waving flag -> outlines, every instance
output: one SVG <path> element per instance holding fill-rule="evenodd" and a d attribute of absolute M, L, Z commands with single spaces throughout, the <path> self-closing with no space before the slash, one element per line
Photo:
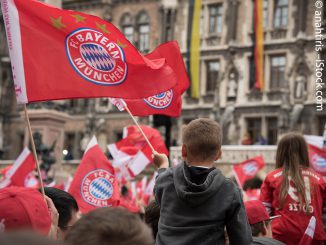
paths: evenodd
<path fill-rule="evenodd" d="M 133 99 L 145 98 L 168 90 L 176 84 L 176 76 L 171 67 L 167 65 L 165 59 L 149 59 L 143 56 L 139 52 L 124 36 L 115 26 L 97 17 L 73 11 L 59 9 L 35 0 L 1 0 L 2 11 L 5 24 L 17 99 L 19 103 L 74 98 L 103 97 L 117 97 Z"/>
<path fill-rule="evenodd" d="M 181 110 L 182 100 L 181 95 L 186 91 L 189 86 L 189 81 L 188 77 L 182 57 L 179 51 L 179 47 L 177 41 L 172 41 L 161 45 L 157 48 L 151 53 L 146 56 L 147 58 L 152 59 L 156 59 L 165 58 L 169 66 L 172 67 L 176 74 L 177 78 L 177 84 L 171 89 L 164 92 L 144 99 L 136 100 L 125 100 L 130 110 L 134 115 L 139 116 L 146 116 L 156 114 L 166 115 L 169 116 L 176 117 L 180 116 Z"/>
<path fill-rule="evenodd" d="M 321 175 L 322 175 L 325 180 L 326 180 L 326 149 L 323 149 L 319 148 L 316 146 L 309 144 L 308 146 L 309 149 L 310 165 L 313 169 Z"/>
<path fill-rule="evenodd" d="M 313 215 L 310 220 L 306 230 L 298 245 L 308 245 L 312 244 L 313 239 L 315 231 L 316 225 L 316 219 Z"/>
<path fill-rule="evenodd" d="M 240 187 L 241 186 L 242 187 L 245 181 L 250 179 L 254 178 L 258 171 L 264 167 L 265 165 L 265 163 L 262 157 L 261 156 L 257 156 L 257 157 L 247 160 L 239 164 L 235 165 L 233 165 L 233 171 L 235 175 L 237 181 Z"/>
<path fill-rule="evenodd" d="M 123 139 L 120 141 L 113 144 L 108 145 L 109 150 L 114 159 L 113 163 L 115 167 L 119 168 L 119 175 L 123 176 L 124 178 L 129 179 L 134 177 L 142 172 L 152 161 L 152 151 L 139 130 L 137 126 L 134 125 L 123 128 Z M 142 125 L 140 126 L 145 134 L 156 151 L 161 153 L 168 154 L 168 151 L 166 147 L 163 139 L 159 131 L 148 126 Z"/>
<path fill-rule="evenodd" d="M 163 153 L 167 155 L 169 154 L 168 150 L 162 137 L 159 131 L 155 129 L 145 125 L 140 125 L 141 128 L 145 134 L 148 138 L 150 142 L 153 146 L 156 151 L 160 153 Z M 142 146 L 146 143 L 140 131 L 136 125 L 132 125 L 130 126 L 124 127 L 123 132 L 123 138 L 129 138 L 133 141 L 135 145 Z"/>
<path fill-rule="evenodd" d="M 32 154 L 28 148 L 24 148 L 22 152 L 11 167 L 7 169 L 0 184 L 0 189 L 3 188 L 11 186 L 32 187 L 37 187 L 38 181 L 37 179 L 37 183 L 34 181 L 33 182 L 35 185 L 32 184 L 31 180 L 34 180 L 36 179 L 33 173 L 33 171 L 35 167 L 35 163 L 34 158 Z"/>
<path fill-rule="evenodd" d="M 95 137 L 94 136 L 89 143 L 80 164 L 77 169 L 75 175 L 68 192 L 75 198 L 82 213 L 86 213 L 98 207 L 117 206 L 119 203 L 120 190 L 116 179 L 114 170 L 109 161 L 104 154 L 99 146 Z"/>

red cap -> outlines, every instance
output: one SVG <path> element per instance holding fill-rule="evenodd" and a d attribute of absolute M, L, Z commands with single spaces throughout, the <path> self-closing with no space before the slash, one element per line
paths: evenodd
<path fill-rule="evenodd" d="M 35 189 L 30 188 L 16 187 L 9 187 L 0 190 L 0 229 L 5 231 L 10 230 L 27 229 L 31 229 L 42 233 L 48 235 L 51 225 L 51 220 L 50 213 L 47 206 L 45 201 L 42 196 L 42 194 Z"/>
<path fill-rule="evenodd" d="M 247 215 L 250 225 L 252 225 L 263 221 L 270 220 L 280 217 L 280 215 L 270 217 L 265 207 L 261 201 L 257 200 L 252 200 L 244 203 L 246 210 Z"/>

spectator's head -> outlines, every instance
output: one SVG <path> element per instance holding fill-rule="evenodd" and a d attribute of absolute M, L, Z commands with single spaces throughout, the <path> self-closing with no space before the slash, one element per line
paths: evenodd
<path fill-rule="evenodd" d="M 51 225 L 51 219 L 49 211 L 46 203 L 41 193 L 40 193 L 35 189 L 19 187 L 9 187 L 0 190 L 0 232 L 3 231 L 28 230 L 32 230 L 43 234 L 48 235 Z"/>
<path fill-rule="evenodd" d="M 222 132 L 220 126 L 216 121 L 209 119 L 204 118 L 200 118 L 192 121 L 184 127 L 182 135 L 182 139 L 183 143 L 182 148 L 182 157 L 191 165 L 212 165 L 214 161 L 218 159 L 221 155 Z"/>
<path fill-rule="evenodd" d="M 77 222 L 78 218 L 78 212 L 79 210 L 78 205 L 74 197 L 67 192 L 56 188 L 48 187 L 44 188 L 46 196 L 48 196 L 53 202 L 59 214 L 59 220 L 58 224 L 60 231 L 59 237 L 64 237 L 68 229 Z"/>
<path fill-rule="evenodd" d="M 133 214 L 122 208 L 116 208 L 108 207 L 106 208 L 101 208 L 91 211 L 80 219 L 71 229 L 66 235 L 65 240 L 72 245 L 105 245 L 109 244 L 120 245 L 127 245 L 131 244 L 136 245 L 150 245 L 155 244 L 150 230 L 145 223 L 143 223 L 138 215 Z"/>
<path fill-rule="evenodd" d="M 301 172 L 300 168 L 303 167 L 309 168 L 309 158 L 307 145 L 305 140 L 301 134 L 291 132 L 283 136 L 278 144 L 276 155 L 276 168 L 282 168 L 283 175 L 282 182 L 280 189 L 279 199 L 280 201 L 280 208 L 283 208 L 286 196 L 288 195 L 289 181 L 289 176 L 294 183 L 295 187 L 300 194 L 299 197 L 299 201 L 302 207 L 303 204 L 309 205 L 309 201 L 305 190 L 305 186 Z"/>
<path fill-rule="evenodd" d="M 251 224 L 252 236 L 259 237 L 267 237 L 272 238 L 272 236 L 271 221 L 280 216 L 276 216 L 270 217 L 268 214 L 266 209 L 261 201 L 255 200 L 251 200 L 253 201 L 249 201 L 245 202 L 245 206 L 248 219 L 250 226 Z"/>
<path fill-rule="evenodd" d="M 259 177 L 255 176 L 255 177 L 245 181 L 242 188 L 245 192 L 248 189 L 260 189 L 262 184 L 262 180 Z"/>
<path fill-rule="evenodd" d="M 10 232 L 3 234 L 1 234 L 0 239 L 0 244 L 3 245 L 63 245 L 62 241 L 55 241 L 48 238 L 35 233 L 29 232 L 23 231 L 25 232 L 18 231 L 20 232 Z"/>
<path fill-rule="evenodd" d="M 154 200 L 149 203 L 149 204 L 145 209 L 145 222 L 152 228 L 152 232 L 155 239 L 158 231 L 158 224 L 160 216 L 160 208 L 156 201 Z"/>

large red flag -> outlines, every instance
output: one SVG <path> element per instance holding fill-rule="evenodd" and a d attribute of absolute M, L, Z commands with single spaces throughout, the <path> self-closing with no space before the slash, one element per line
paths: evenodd
<path fill-rule="evenodd" d="M 144 99 L 136 100 L 125 100 L 130 110 L 134 115 L 139 116 L 146 116 L 156 114 L 160 114 L 174 117 L 178 117 L 181 112 L 182 99 L 181 97 L 185 90 L 186 91 L 189 86 L 189 81 L 188 77 L 183 60 L 182 56 L 179 51 L 179 47 L 177 41 L 173 41 L 163 44 L 158 47 L 151 53 L 146 56 L 151 59 L 156 59 L 165 58 L 167 62 L 175 72 L 177 77 L 177 84 L 171 89 L 153 96 Z"/>
<path fill-rule="evenodd" d="M 10 186 L 22 186 L 31 187 L 30 180 L 31 178 L 35 177 L 33 173 L 33 171 L 35 167 L 35 163 L 34 158 L 32 154 L 28 148 L 24 148 L 24 149 L 17 159 L 15 161 L 8 171 L 6 171 L 1 182 L 0 183 L 0 188 L 2 188 Z"/>
<path fill-rule="evenodd" d="M 23 103 L 38 101 L 73 98 L 102 97 L 117 97 L 133 99 L 144 98 L 168 90 L 176 84 L 176 76 L 174 72 L 164 59 L 150 59 L 143 56 L 138 51 L 115 26 L 97 17 L 73 11 L 59 9 L 35 0 L 1 0 L 2 10 L 4 18 L 16 92 L 18 102 Z M 178 50 L 171 50 L 171 55 L 179 55 Z"/>
<path fill-rule="evenodd" d="M 310 144 L 309 145 L 309 150 L 310 162 L 310 166 L 317 172 L 321 175 L 322 175 L 325 180 L 326 180 L 326 149 L 322 149 Z"/>
<path fill-rule="evenodd" d="M 265 163 L 263 157 L 259 156 L 258 156 L 251 159 L 245 161 L 239 164 L 233 165 L 233 170 L 237 181 L 240 186 L 242 187 L 245 181 L 250 179 L 254 178 L 258 171 L 264 167 L 265 165 Z"/>
<path fill-rule="evenodd" d="M 99 146 L 95 137 L 91 139 L 84 154 L 82 160 L 75 173 L 75 175 L 68 192 L 73 195 L 77 202 L 82 213 L 86 213 L 98 207 L 117 206 L 119 203 L 120 190 L 116 179 L 114 170 L 109 161 L 104 154 Z"/>

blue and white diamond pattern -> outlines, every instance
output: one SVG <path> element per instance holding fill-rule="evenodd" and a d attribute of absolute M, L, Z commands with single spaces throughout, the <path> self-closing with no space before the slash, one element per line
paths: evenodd
<path fill-rule="evenodd" d="M 103 71 L 110 71 L 114 68 L 115 64 L 115 63 L 114 59 L 112 59 L 105 49 L 99 45 L 95 44 L 88 43 L 80 46 L 80 52 L 83 57 L 90 66 L 96 69 Z"/>
<path fill-rule="evenodd" d="M 90 185 L 90 193 L 95 197 L 101 200 L 106 200 L 110 198 L 112 196 L 113 190 L 112 184 L 106 179 L 104 178 L 97 178 L 93 180 Z"/>

